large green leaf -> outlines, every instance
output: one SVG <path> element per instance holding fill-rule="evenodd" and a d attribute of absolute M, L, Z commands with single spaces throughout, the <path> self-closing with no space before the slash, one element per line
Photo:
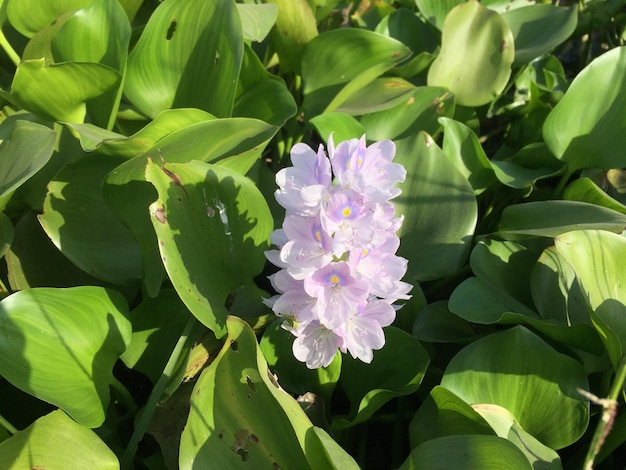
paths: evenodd
<path fill-rule="evenodd" d="M 396 397 L 413 393 L 419 387 L 430 361 L 428 353 L 414 337 L 404 331 L 392 326 L 385 329 L 385 346 L 381 349 L 374 352 L 374 358 L 370 364 L 366 364 L 356 359 L 345 356 L 342 362 L 342 372 L 340 378 L 340 383 L 350 402 L 350 415 L 346 417 L 340 417 L 335 419 L 331 425 L 336 429 L 342 429 L 366 421 L 382 406 L 390 400 Z"/>
<path fill-rule="evenodd" d="M 11 92 L 8 98 L 23 108 L 45 119 L 53 121 L 83 122 L 86 112 L 86 102 L 114 89 L 120 83 L 120 74 L 115 70 L 102 64 L 77 62 L 54 64 L 49 66 L 45 66 L 45 59 L 23 61 L 18 67 L 12 82 Z"/>
<path fill-rule="evenodd" d="M 449 12 L 456 6 L 464 2 L 462 0 L 415 0 L 420 12 L 422 13 L 427 20 L 434 24 L 437 28 L 441 30 L 444 24 L 444 21 Z"/>
<path fill-rule="evenodd" d="M 56 135 L 52 130 L 39 124 L 24 120 L 17 120 L 9 138 L 0 144 L 0 197 L 14 190 L 43 167 L 49 160 L 54 150 Z"/>
<path fill-rule="evenodd" d="M 348 114 L 336 112 L 322 114 L 312 118 L 310 122 L 325 142 L 329 141 L 329 136 L 333 136 L 334 141 L 339 142 L 355 138 L 359 138 L 365 134 L 365 130 L 361 124 L 354 118 Z"/>
<path fill-rule="evenodd" d="M 2 212 L 0 212 L 0 257 L 4 256 L 7 251 L 12 243 L 14 234 L 14 229 L 13 225 L 8 217 Z"/>
<path fill-rule="evenodd" d="M 188 421 L 181 437 L 180 456 L 180 469 L 199 468 L 289 468 L 306 469 L 329 468 L 353 469 L 358 468 L 352 459 L 324 433 L 317 432 L 296 401 L 278 385 L 274 376 L 270 373 L 251 329 L 245 322 L 235 317 L 227 317 L 228 336 L 223 348 L 214 361 L 202 374 L 194 387 Z"/>
<path fill-rule="evenodd" d="M 554 449 L 560 449 L 577 441 L 587 428 L 589 417 L 589 406 L 577 389 L 588 389 L 587 379 L 582 366 L 571 358 L 559 353 L 532 332 L 520 325 L 478 340 L 461 350 L 449 363 L 440 384 L 470 404 L 493 404 L 508 409 L 525 430 L 544 444 Z"/>
<path fill-rule="evenodd" d="M 414 449 L 399 470 L 417 470 L 421 469 L 444 470 L 451 468 L 462 470 L 508 469 L 523 470 L 531 470 L 532 468 L 525 456 L 514 444 L 505 439 L 496 436 L 474 435 L 458 435 L 456 436 L 446 436 L 426 441 Z"/>
<path fill-rule="evenodd" d="M 553 154 L 567 163 L 569 173 L 581 168 L 600 168 L 605 169 L 626 167 L 626 159 L 622 151 L 626 144 L 626 122 L 623 118 L 623 110 L 626 106 L 626 47 L 617 47 L 603 54 L 588 65 L 583 71 L 578 74 L 563 97 L 549 114 L 543 126 L 543 137 Z M 598 86 L 599 83 L 610 83 L 610 86 Z"/>
<path fill-rule="evenodd" d="M 479 106 L 489 103 L 501 93 L 506 85 L 511 73 L 511 67 L 514 57 L 514 46 L 512 33 L 499 14 L 482 6 L 475 0 L 471 0 L 455 7 L 447 16 L 443 26 L 441 51 L 431 66 L 428 75 L 428 85 L 447 87 L 455 94 L 458 104 L 465 106 Z"/>
<path fill-rule="evenodd" d="M 498 234 L 506 237 L 513 236 L 541 236 L 554 237 L 572 230 L 595 229 L 622 232 L 626 226 L 626 215 L 607 208 L 588 203 L 573 201 L 539 201 L 508 206 L 502 213 Z"/>
<path fill-rule="evenodd" d="M 299 74 L 301 70 L 301 60 L 307 44 L 318 35 L 317 24 L 310 4 L 305 0 L 265 0 L 265 3 L 272 3 L 278 6 L 278 17 L 270 35 L 271 42 L 278 54 L 282 73 L 294 72 Z"/>
<path fill-rule="evenodd" d="M 243 37 L 248 40 L 259 42 L 263 41 L 269 33 L 277 18 L 278 14 L 278 7 L 273 4 L 239 4 L 238 2 L 237 7 L 242 23 L 242 27 Z"/>
<path fill-rule="evenodd" d="M 145 169 L 148 158 L 170 162 L 187 162 L 193 160 L 215 162 L 231 158 L 244 160 L 251 165 L 259 158 L 266 145 L 275 133 L 277 128 L 259 120 L 239 118 L 216 119 L 199 122 L 185 127 L 164 137 L 153 147 L 143 155 L 126 162 L 111 172 L 105 180 L 103 188 L 104 199 L 133 234 L 141 246 L 143 261 L 142 280 L 150 296 L 156 295 L 162 281 L 163 267 L 160 257 L 157 243 L 149 216 L 148 207 L 156 196 L 156 191 L 145 179 Z"/>
<path fill-rule="evenodd" d="M 603 207 L 626 214 L 626 205 L 613 198 L 599 187 L 594 181 L 587 177 L 583 177 L 574 181 L 567 186 L 563 193 L 563 198 L 569 200 L 585 202 Z"/>
<path fill-rule="evenodd" d="M 7 12 L 8 18 L 12 26 L 26 37 L 31 37 L 37 32 L 53 23 L 56 19 L 64 13 L 79 9 L 89 4 L 93 0 L 56 0 L 52 1 L 30 0 L 9 0 L 7 6 Z"/>
<path fill-rule="evenodd" d="M 401 243 L 398 253 L 409 260 L 407 276 L 408 281 L 437 279 L 452 274 L 463 266 L 468 255 L 477 218 L 477 204 L 472 188 L 460 172 L 453 166 L 429 135 L 422 133 L 414 138 L 403 139 L 397 143 L 397 156 L 395 161 L 404 165 L 407 170 L 406 181 L 400 185 L 403 194 L 394 199 L 398 213 L 405 217 L 400 231 Z"/>
<path fill-rule="evenodd" d="M 264 198 L 252 181 L 236 172 L 219 166 L 196 161 L 184 164 L 169 164 L 160 166 L 148 160 L 145 177 L 157 190 L 159 198 L 149 206 L 152 224 L 156 232 L 162 259 L 169 276 L 180 297 L 194 315 L 219 337 L 225 333 L 226 308 L 225 302 L 229 293 L 237 287 L 250 283 L 253 277 L 260 273 L 265 263 L 264 250 L 269 247 L 269 235 L 273 228 L 273 219 Z"/>
<path fill-rule="evenodd" d="M 353 28 L 344 28 L 325 32 L 318 36 L 309 43 L 302 58 L 302 69 L 305 115 L 309 119 L 319 114 L 336 110 L 356 92 L 364 87 L 410 55 L 410 50 L 400 42 L 386 36 L 365 30 Z M 329 70 L 336 71 L 329 74 Z"/>
<path fill-rule="evenodd" d="M 130 341 L 131 325 L 127 318 L 127 304 L 119 293 L 98 287 L 82 286 L 68 289 L 38 288 L 16 292 L 0 302 L 0 374 L 21 390 L 61 408 L 81 424 L 90 427 L 98 427 L 103 423 L 110 398 L 109 385 L 115 381 L 112 370 L 117 359 Z"/>
<path fill-rule="evenodd" d="M 51 43 L 51 51 L 55 62 L 91 62 L 103 64 L 116 70 L 123 76 L 125 71 L 131 32 L 130 23 L 123 8 L 117 1 L 103 0 L 92 0 L 90 4 L 77 12 L 66 21 L 61 28 L 54 36 Z M 90 101 L 87 105 L 89 114 L 93 123 L 109 129 L 113 127 L 122 93 L 121 82 L 117 87 L 106 94 Z"/>
<path fill-rule="evenodd" d="M 24 430 L 20 431 L 10 438 L 0 443 L 0 467 L 7 469 L 66 469 L 115 470 L 120 468 L 119 462 L 115 454 L 92 430 L 78 424 L 67 416 L 62 410 L 56 410 L 47 415 L 40 418 Z"/>
<path fill-rule="evenodd" d="M 455 108 L 454 97 L 450 92 L 443 88 L 435 87 L 417 87 L 408 95 L 403 97 L 399 104 L 389 109 L 364 115 L 361 119 L 361 123 L 366 130 L 368 138 L 373 140 L 394 139 L 401 139 L 406 137 L 413 136 L 422 131 L 432 135 L 439 130 L 438 117 L 443 116 L 452 116 Z"/>
<path fill-rule="evenodd" d="M 564 257 L 574 270 L 586 299 L 592 311 L 592 321 L 600 333 L 615 368 L 622 360 L 626 343 L 626 291 L 623 287 L 626 283 L 626 270 L 623 261 L 626 254 L 626 238 L 620 235 L 608 232 L 595 230 L 580 230 L 563 234 L 555 239 L 555 245 L 558 253 Z"/>
<path fill-rule="evenodd" d="M 129 56 L 124 92 L 131 102 L 142 112 L 153 119 L 162 111 L 169 108 L 196 107 L 220 117 L 231 116 L 243 51 L 242 25 L 235 4 L 232 0 L 216 0 L 208 2 L 201 0 L 165 1 L 154 10 L 139 40 Z"/>
<path fill-rule="evenodd" d="M 578 11 L 577 7 L 565 8 L 543 4 L 536 4 L 504 12 L 501 17 L 508 25 L 514 37 L 515 51 L 514 64 L 519 65 L 525 64 L 537 57 L 549 52 L 569 38 L 576 29 L 578 16 Z"/>
<path fill-rule="evenodd" d="M 130 232 L 113 214 L 103 199 L 101 188 L 104 177 L 124 160 L 113 157 L 101 156 L 97 158 L 84 158 L 60 171 L 49 184 L 49 190 L 44 203 L 44 212 L 39 219 L 45 231 L 61 252 L 87 273 L 114 284 L 127 285 L 139 282 L 141 277 L 141 252 L 138 244 Z"/>

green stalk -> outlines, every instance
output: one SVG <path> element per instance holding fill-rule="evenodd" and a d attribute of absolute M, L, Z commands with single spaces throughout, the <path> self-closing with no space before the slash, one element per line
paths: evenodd
<path fill-rule="evenodd" d="M 21 59 L 20 57 L 12 47 L 6 38 L 1 28 L 0 29 L 0 45 L 7 54 L 16 67 L 20 65 Z"/>
<path fill-rule="evenodd" d="M 195 333 L 199 324 L 192 315 L 172 352 L 172 353 L 160 377 L 151 393 L 130 439 L 121 461 L 121 469 L 132 469 L 132 463 L 139 443 L 143 437 L 151 420 L 153 414 L 163 393 L 167 386 L 170 379 L 175 373 L 181 355 L 186 347 L 190 346 L 191 342 L 195 340 Z"/>
<path fill-rule="evenodd" d="M 7 420 L 1 415 L 0 416 L 0 426 L 1 426 L 7 430 L 10 434 L 15 434 L 18 430 Z"/>
<path fill-rule="evenodd" d="M 614 379 L 610 392 L 609 397 L 605 399 L 601 399 L 583 390 L 578 390 L 593 403 L 603 406 L 602 414 L 586 456 L 583 467 L 584 470 L 592 470 L 594 461 L 611 429 L 617 410 L 619 397 L 623 388 L 626 377 L 626 357 L 622 357 L 621 362 Z"/>

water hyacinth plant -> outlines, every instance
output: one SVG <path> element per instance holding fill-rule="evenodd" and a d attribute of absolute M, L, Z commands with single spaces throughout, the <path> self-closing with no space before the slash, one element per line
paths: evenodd
<path fill-rule="evenodd" d="M 0 469 L 303 469 L 575 469 L 622 470 L 626 459 L 626 118 L 626 0 L 0 0 Z"/>
<path fill-rule="evenodd" d="M 409 299 L 410 285 L 401 281 L 406 271 L 407 260 L 395 255 L 400 242 L 397 233 L 403 219 L 395 217 L 395 209 L 390 200 L 401 193 L 395 186 L 404 180 L 406 171 L 401 165 L 392 162 L 396 150 L 392 141 L 383 141 L 367 146 L 365 136 L 340 143 L 335 147 L 331 135 L 327 157 L 321 144 L 316 154 L 307 144 L 296 144 L 291 151 L 292 167 L 280 170 L 276 177 L 278 188 L 275 199 L 287 210 L 283 227 L 273 233 L 273 242 L 281 249 L 267 252 L 269 260 L 282 269 L 272 276 L 272 286 L 281 294 L 268 302 L 276 314 L 287 319 L 283 327 L 292 332 L 296 338 L 293 345 L 293 354 L 310 368 L 326 367 L 331 363 L 338 349 L 366 362 L 371 362 L 374 350 L 384 346 L 383 328 L 394 322 L 395 311 L 392 305 L 398 299 Z"/>

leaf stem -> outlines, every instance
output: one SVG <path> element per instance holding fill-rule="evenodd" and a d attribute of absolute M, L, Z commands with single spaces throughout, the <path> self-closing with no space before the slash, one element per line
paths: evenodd
<path fill-rule="evenodd" d="M 601 399 L 588 392 L 581 390 L 578 391 L 595 404 L 601 405 L 603 408 L 602 414 L 586 456 L 583 467 L 584 470 L 592 470 L 594 461 L 611 429 L 617 410 L 618 404 L 617 400 L 623 387 L 626 376 L 626 357 L 622 357 L 621 362 L 614 379 L 610 392 L 609 397 L 605 399 Z"/>
<path fill-rule="evenodd" d="M 0 29 L 0 45 L 7 54 L 16 67 L 20 65 L 21 59 L 20 57 L 12 47 L 6 38 L 1 28 Z"/>
<path fill-rule="evenodd" d="M 173 377 L 181 355 L 185 349 L 194 340 L 196 330 L 199 324 L 192 315 L 187 324 L 171 354 L 169 359 L 160 377 L 151 393 L 130 439 L 121 461 L 121 469 L 132 469 L 132 462 L 136 453 L 139 442 L 141 441 L 147 429 L 157 405 L 162 395 L 168 384 L 169 380 Z"/>
<path fill-rule="evenodd" d="M 7 420 L 1 415 L 0 416 L 0 425 L 5 429 L 11 434 L 14 434 L 19 430 L 16 428 Z"/>

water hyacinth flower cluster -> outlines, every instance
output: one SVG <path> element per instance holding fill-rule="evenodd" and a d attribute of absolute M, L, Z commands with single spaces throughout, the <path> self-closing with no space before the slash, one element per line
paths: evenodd
<path fill-rule="evenodd" d="M 292 349 L 295 357 L 311 368 L 325 367 L 331 363 L 338 350 L 368 363 L 373 359 L 373 351 L 381 348 L 385 341 L 383 329 L 394 321 L 396 310 L 392 304 L 399 299 L 408 299 L 411 285 L 401 281 L 407 269 L 407 260 L 395 255 L 400 243 L 396 233 L 403 220 L 395 216 L 395 206 L 389 201 L 401 193 L 396 184 L 405 180 L 406 171 L 403 166 L 392 162 L 396 147 L 389 139 L 366 146 L 365 137 L 341 142 L 335 147 L 331 135 L 327 156 L 322 145 L 315 151 L 303 143 L 296 144 L 291 151 L 292 166 L 281 170 L 276 176 L 278 188 L 275 194 L 277 200 L 286 210 L 283 226 L 272 233 L 272 242 L 280 249 L 267 251 L 267 258 L 281 269 L 270 278 L 273 286 L 279 294 L 268 301 L 275 314 L 286 319 L 282 326 L 296 336 Z"/>

